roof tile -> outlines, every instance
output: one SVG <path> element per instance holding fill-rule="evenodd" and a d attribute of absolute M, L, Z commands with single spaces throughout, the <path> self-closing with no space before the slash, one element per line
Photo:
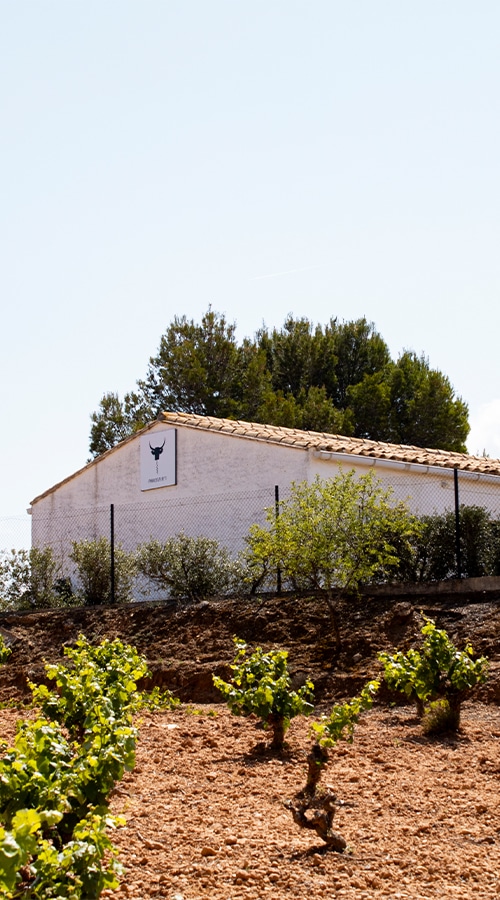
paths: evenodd
<path fill-rule="evenodd" d="M 467 471 L 500 476 L 500 460 L 474 456 L 440 449 L 422 448 L 409 445 L 399 445 L 340 435 L 308 431 L 236 420 L 221 419 L 176 412 L 164 412 L 161 419 L 166 424 L 200 428 L 204 430 L 224 432 L 226 434 L 298 448 L 311 449 L 333 453 L 341 453 L 446 468 L 456 468 Z"/>

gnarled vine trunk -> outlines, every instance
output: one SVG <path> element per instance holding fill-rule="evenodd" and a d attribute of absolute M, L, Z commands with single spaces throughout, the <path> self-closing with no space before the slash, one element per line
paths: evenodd
<path fill-rule="evenodd" d="M 317 792 L 318 784 L 323 770 L 329 759 L 328 751 L 318 743 L 314 743 L 307 758 L 308 768 L 306 786 L 298 792 L 293 801 L 286 801 L 285 806 L 292 814 L 294 820 L 300 827 L 314 830 L 325 843 L 329 849 L 342 853 L 346 848 L 347 844 L 344 838 L 338 833 L 333 831 L 332 826 L 336 803 L 336 797 L 331 791 Z"/>
<path fill-rule="evenodd" d="M 286 729 L 285 726 L 285 722 L 283 716 L 275 715 L 270 715 L 267 721 L 268 724 L 272 730 L 272 737 L 271 748 L 276 751 L 280 751 L 283 750 Z"/>

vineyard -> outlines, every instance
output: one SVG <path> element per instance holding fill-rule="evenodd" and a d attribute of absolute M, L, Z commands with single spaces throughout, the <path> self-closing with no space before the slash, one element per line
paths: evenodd
<path fill-rule="evenodd" d="M 170 900 L 308 897 L 369 898 L 500 897 L 499 870 L 498 775 L 500 771 L 500 711 L 494 701 L 497 692 L 498 622 L 496 603 L 451 602 L 448 598 L 428 609 L 462 647 L 469 638 L 475 650 L 491 657 L 490 677 L 474 699 L 464 700 L 459 733 L 426 737 L 413 706 L 399 705 L 387 696 L 359 717 L 353 743 L 333 741 L 321 782 L 336 796 L 333 826 L 347 840 L 344 853 L 332 852 L 313 830 L 298 828 L 287 804 L 305 784 L 312 721 L 327 721 L 333 703 L 355 695 L 371 674 L 381 675 L 377 654 L 412 645 L 424 621 L 418 609 L 379 601 L 368 610 L 343 610 L 344 659 L 332 665 L 329 645 L 321 640 L 320 611 L 311 604 L 301 612 L 290 601 L 272 602 L 257 612 L 242 607 L 238 614 L 228 602 L 183 610 L 79 610 L 13 617 L 1 623 L 19 638 L 0 678 L 2 700 L 28 698 L 28 682 L 41 681 L 43 657 L 52 664 L 44 687 L 36 689 L 37 710 L 26 710 L 28 735 L 40 732 L 40 714 L 52 722 L 51 741 L 57 732 L 57 752 L 77 760 L 78 788 L 58 785 L 66 819 L 58 847 L 53 831 L 59 823 L 47 818 L 48 839 L 59 855 L 73 842 L 86 842 L 83 869 L 98 881 L 77 896 L 131 898 L 161 897 Z M 271 750 L 271 733 L 262 729 L 260 718 L 236 716 L 222 703 L 209 702 L 213 673 L 230 681 L 235 632 L 254 646 L 257 628 L 263 647 L 286 646 L 294 688 L 300 689 L 307 676 L 318 685 L 313 716 L 292 715 L 282 753 Z M 89 731 L 97 735 L 95 713 L 85 722 L 82 694 L 69 703 L 64 694 L 78 694 L 64 670 L 74 653 L 83 653 L 91 667 L 101 668 L 89 644 L 74 644 L 81 632 L 95 645 L 118 640 L 113 652 L 131 676 L 117 682 L 133 690 L 145 655 L 155 683 L 182 695 L 183 703 L 170 710 L 135 710 L 112 679 L 102 692 L 111 706 L 100 720 L 104 735 L 125 729 L 111 768 L 101 767 L 104 784 L 89 797 L 88 769 L 102 763 L 106 754 L 92 752 Z M 1 710 L 2 737 L 13 743 L 18 709 Z M 78 830 L 90 807 L 99 806 L 106 832 L 97 821 Z M 96 710 L 95 680 L 92 676 L 82 692 Z M 100 864 L 88 865 L 88 846 L 103 853 Z M 117 848 L 124 873 L 121 877 L 109 842 Z M 65 893 L 25 893 L 18 896 L 73 896 Z M 16 822 L 25 831 L 36 823 Z M 72 648 L 64 658 L 63 642 Z M 115 877 L 121 884 L 111 891 Z"/>

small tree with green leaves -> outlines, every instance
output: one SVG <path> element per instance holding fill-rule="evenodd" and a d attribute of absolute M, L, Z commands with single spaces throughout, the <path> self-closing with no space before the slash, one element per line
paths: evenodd
<path fill-rule="evenodd" d="M 272 749 L 278 751 L 283 750 L 285 735 L 292 718 L 301 715 L 309 715 L 313 708 L 311 704 L 313 685 L 309 680 L 297 691 L 293 690 L 287 662 L 288 652 L 281 650 L 271 650 L 266 652 L 258 646 L 249 656 L 249 649 L 245 641 L 235 638 L 236 655 L 231 668 L 234 673 L 232 683 L 227 683 L 221 677 L 213 676 L 214 684 L 226 699 L 229 708 L 234 715 L 248 716 L 254 714 L 262 721 L 264 728 L 272 730 Z"/>
<path fill-rule="evenodd" d="M 109 603 L 111 599 L 111 547 L 110 542 L 105 536 L 95 540 L 72 541 L 72 550 L 68 557 L 75 563 L 77 577 L 77 592 L 82 598 L 85 604 L 89 606 Z M 134 555 L 125 551 L 120 545 L 114 546 L 114 554 L 115 603 L 122 603 L 132 600 L 132 588 L 136 570 Z"/>
<path fill-rule="evenodd" d="M 193 537 L 181 533 L 163 542 L 151 540 L 138 548 L 136 559 L 138 570 L 159 588 L 167 591 L 171 599 L 188 600 L 194 602 L 210 597 L 230 594 L 242 585 L 243 580 L 242 567 L 238 561 L 232 558 L 228 550 L 220 545 L 216 540 L 201 536 Z"/>
<path fill-rule="evenodd" d="M 340 635 L 337 617 L 337 601 L 341 596 L 358 591 L 360 584 L 387 577 L 393 568 L 397 566 L 404 542 L 408 542 L 418 527 L 417 520 L 409 512 L 405 504 L 394 501 L 392 489 L 384 487 L 372 472 L 360 477 L 353 471 L 340 471 L 336 477 L 323 481 L 318 477 L 311 483 L 292 484 L 290 497 L 280 503 L 278 517 L 273 506 L 267 513 L 267 526 L 253 525 L 247 540 L 249 565 L 257 578 L 260 571 L 276 568 L 296 587 L 319 590 L 326 601 L 336 642 L 340 649 Z"/>
<path fill-rule="evenodd" d="M 397 650 L 393 655 L 384 652 L 378 655 L 384 667 L 384 678 L 389 689 L 404 694 L 415 703 L 420 716 L 429 716 L 431 723 L 429 730 L 456 731 L 460 725 L 461 704 L 471 691 L 486 680 L 489 661 L 484 657 L 474 658 L 473 648 L 469 644 L 461 651 L 453 644 L 446 631 L 438 628 L 431 619 L 425 617 L 425 623 L 421 631 L 424 639 L 420 650 L 411 649 L 406 653 Z M 438 707 L 430 705 L 441 700 Z"/>
<path fill-rule="evenodd" d="M 324 716 L 317 722 L 312 723 L 311 730 L 316 739 L 307 758 L 308 768 L 306 785 L 296 796 L 294 801 L 288 801 L 284 804 L 291 812 L 295 822 L 301 827 L 312 829 L 324 840 L 328 848 L 340 852 L 346 848 L 346 840 L 331 829 L 335 810 L 336 797 L 330 789 L 318 792 L 318 784 L 323 771 L 329 760 L 329 750 L 342 740 L 352 743 L 354 736 L 354 730 L 362 712 L 371 708 L 379 685 L 379 681 L 369 681 L 358 695 L 350 701 L 335 705 L 328 716 Z M 313 813 L 310 819 L 307 814 L 311 809 Z"/>

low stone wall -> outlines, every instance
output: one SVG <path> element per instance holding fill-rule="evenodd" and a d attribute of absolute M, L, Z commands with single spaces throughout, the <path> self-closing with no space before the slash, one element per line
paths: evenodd
<path fill-rule="evenodd" d="M 363 587 L 361 591 L 363 595 L 390 597 L 408 597 L 417 595 L 423 597 L 430 597 L 438 595 L 469 594 L 500 594 L 500 576 L 486 576 L 477 578 L 452 579 L 436 582 L 382 584 Z"/>

